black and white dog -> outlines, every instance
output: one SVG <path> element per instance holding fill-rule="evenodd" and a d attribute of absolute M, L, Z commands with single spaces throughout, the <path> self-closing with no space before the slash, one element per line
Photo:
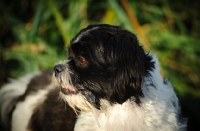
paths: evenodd
<path fill-rule="evenodd" d="M 30 74 L 18 80 L 6 85 L 1 89 L 0 93 L 1 119 L 3 124 L 7 125 L 8 129 L 14 131 L 69 131 L 73 130 L 78 131 L 181 131 L 186 129 L 186 120 L 182 119 L 178 102 L 178 100 L 171 84 L 160 75 L 160 69 L 158 61 L 156 57 L 144 51 L 138 43 L 136 36 L 130 32 L 120 27 L 102 24 L 103 25 L 91 25 L 81 31 L 72 39 L 69 47 L 66 53 L 68 60 L 60 62 L 55 65 L 53 73 L 53 84 L 51 83 L 52 77 L 52 71 L 41 72 Z M 62 100 L 57 100 L 58 94 Z"/>

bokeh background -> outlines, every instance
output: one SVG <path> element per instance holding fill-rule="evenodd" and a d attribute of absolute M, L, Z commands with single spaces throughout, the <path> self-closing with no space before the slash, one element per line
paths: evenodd
<path fill-rule="evenodd" d="M 89 24 L 95 24 L 104 23 L 122 26 L 136 34 L 141 44 L 147 52 L 151 52 L 157 55 L 161 63 L 163 76 L 167 78 L 171 81 L 180 100 L 180 102 L 184 116 L 188 118 L 188 131 L 200 131 L 200 45 L 200 0 L 123 0 L 1 0 L 0 3 L 0 87 L 12 78 L 15 79 L 27 73 L 39 70 L 44 70 L 49 68 L 53 68 L 54 64 L 59 61 L 65 59 L 64 52 L 72 38 L 77 34 L 79 30 L 85 27 Z"/>

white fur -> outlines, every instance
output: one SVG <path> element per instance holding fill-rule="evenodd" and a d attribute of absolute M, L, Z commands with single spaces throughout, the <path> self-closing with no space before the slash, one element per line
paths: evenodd
<path fill-rule="evenodd" d="M 81 110 L 83 112 L 91 111 L 94 107 L 86 100 L 85 96 L 84 96 L 81 94 L 80 93 L 75 95 L 71 94 L 73 95 L 65 95 L 61 92 L 60 91 L 59 96 L 60 98 L 67 102 L 68 105 L 73 108 L 76 113 L 78 111 L 79 112 L 77 109 L 77 108 Z"/>
<path fill-rule="evenodd" d="M 134 98 L 131 98 L 121 105 L 119 104 L 110 105 L 106 100 L 101 100 L 101 109 L 95 111 L 96 118 L 100 124 L 100 128 L 98 125 L 94 117 L 94 114 L 92 110 L 87 112 L 81 112 L 76 123 L 75 127 L 75 131 L 177 131 L 182 129 L 185 125 L 181 125 L 178 122 L 179 109 L 178 102 L 176 95 L 171 85 L 170 84 L 166 85 L 163 83 L 163 79 L 160 73 L 160 69 L 158 61 L 155 55 L 153 58 L 155 62 L 155 70 L 151 71 L 151 78 L 147 77 L 145 78 L 144 83 L 142 88 L 144 96 L 141 100 L 141 105 L 139 106 L 134 102 Z M 151 85 L 150 82 L 153 82 L 154 86 Z"/>
<path fill-rule="evenodd" d="M 91 31 L 99 28 L 100 27 L 95 27 L 91 29 L 81 33 L 74 41 L 74 42 L 78 42 L 84 35 L 86 35 Z"/>
<path fill-rule="evenodd" d="M 32 115 L 35 108 L 42 103 L 46 98 L 47 93 L 54 87 L 55 87 L 54 85 L 50 85 L 46 88 L 41 90 L 39 90 L 35 93 L 27 96 L 25 100 L 26 101 L 24 101 L 17 103 L 16 107 L 12 115 L 12 123 L 11 121 L 12 127 L 11 125 L 12 129 L 10 130 L 15 131 L 25 131 L 29 130 L 27 129 L 29 122 L 30 119 Z"/>
<path fill-rule="evenodd" d="M 9 120 L 8 119 L 8 115 L 12 109 L 15 103 L 16 98 L 21 95 L 24 94 L 24 93 L 26 89 L 28 84 L 33 77 L 40 74 L 40 72 L 34 72 L 36 73 L 32 73 L 27 75 L 23 77 L 18 80 L 10 80 L 12 81 L 8 84 L 2 87 L 0 91 L 0 104 L 1 118 L 4 125 L 7 125 Z"/>

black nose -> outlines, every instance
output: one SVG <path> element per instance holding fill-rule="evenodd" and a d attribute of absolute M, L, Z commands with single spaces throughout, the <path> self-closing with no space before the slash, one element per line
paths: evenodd
<path fill-rule="evenodd" d="M 56 76 L 61 72 L 63 71 L 64 67 L 63 65 L 59 64 L 57 64 L 54 68 L 55 76 Z"/>

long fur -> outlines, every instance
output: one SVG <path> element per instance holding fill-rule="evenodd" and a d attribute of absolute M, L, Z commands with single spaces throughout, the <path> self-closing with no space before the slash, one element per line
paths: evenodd
<path fill-rule="evenodd" d="M 145 97 L 141 99 L 141 103 L 139 107 L 136 102 L 134 102 L 136 98 L 132 97 L 122 104 L 110 104 L 110 102 L 106 100 L 102 99 L 100 103 L 101 109 L 99 110 L 95 109 L 95 117 L 94 115 L 94 111 L 90 104 L 88 109 L 88 105 L 84 107 L 83 103 L 79 105 L 79 102 L 86 103 L 88 104 L 87 100 L 82 95 L 81 97 L 73 95 L 67 96 L 60 92 L 62 98 L 69 103 L 72 107 L 76 106 L 80 109 L 84 110 L 78 117 L 75 128 L 75 131 L 95 130 L 96 131 L 120 131 L 124 130 L 129 131 L 161 131 L 165 130 L 172 131 L 184 131 L 186 127 L 186 121 L 181 118 L 180 108 L 178 102 L 178 100 L 172 86 L 169 82 L 165 83 L 164 84 L 163 79 L 160 73 L 160 69 L 159 64 L 157 58 L 153 55 L 153 60 L 155 63 L 155 69 L 150 72 L 151 77 L 145 77 L 144 82 L 142 89 Z M 101 126 L 99 128 L 96 118 Z"/>
<path fill-rule="evenodd" d="M 92 25 L 80 31 L 80 33 L 72 40 L 67 54 L 70 60 L 67 62 L 60 63 L 55 66 L 54 79 L 60 82 L 60 85 L 67 85 L 61 87 L 68 91 L 72 87 L 79 91 L 77 94 L 66 94 L 61 91 L 60 95 L 63 100 L 67 101 L 74 110 L 76 108 L 81 110 L 81 113 L 78 118 L 75 128 L 76 131 L 89 130 L 101 131 L 106 130 L 117 130 L 138 131 L 143 130 L 149 131 L 156 130 L 160 131 L 165 130 L 174 131 L 181 130 L 185 130 L 186 124 L 180 119 L 181 114 L 179 109 L 178 100 L 171 84 L 162 78 L 158 61 L 156 57 L 144 52 L 141 46 L 139 46 L 137 39 L 135 35 L 117 26 L 101 25 Z M 80 57 L 87 61 L 84 65 L 78 63 Z M 62 79 L 62 75 L 66 76 L 71 79 Z"/>

